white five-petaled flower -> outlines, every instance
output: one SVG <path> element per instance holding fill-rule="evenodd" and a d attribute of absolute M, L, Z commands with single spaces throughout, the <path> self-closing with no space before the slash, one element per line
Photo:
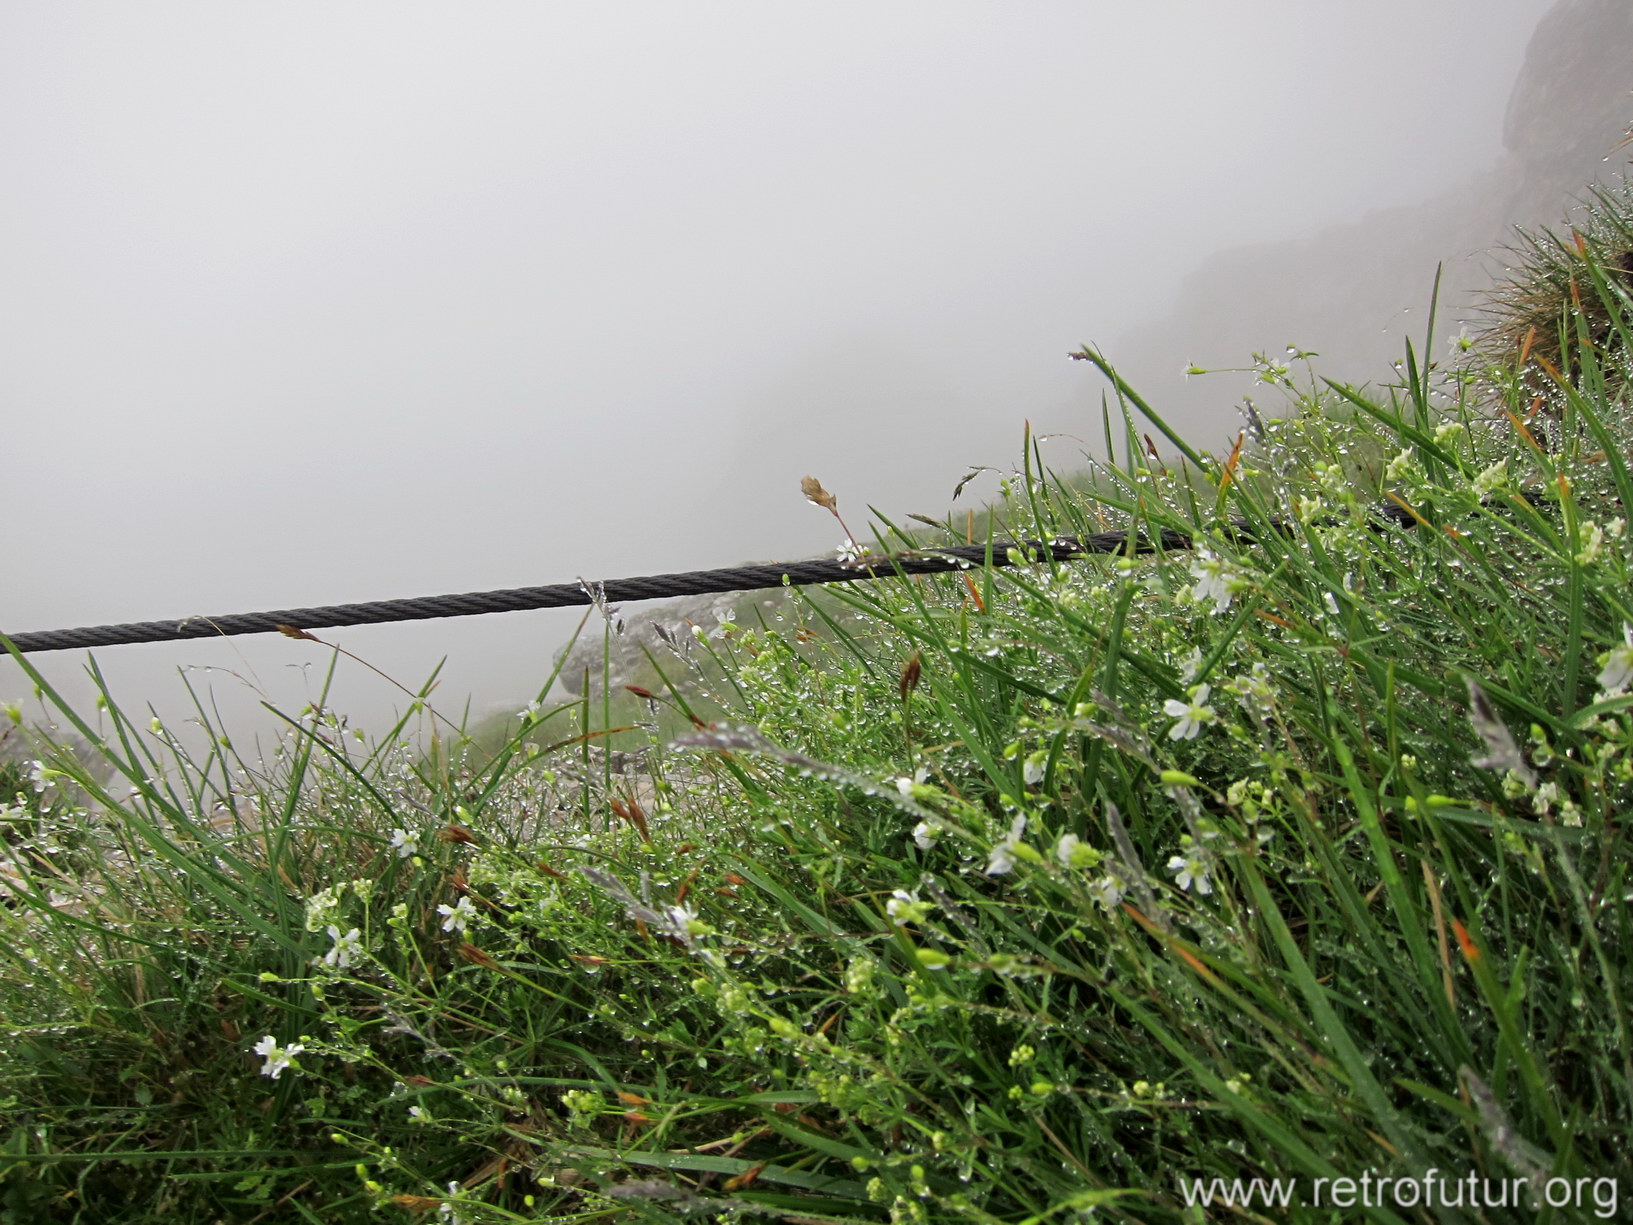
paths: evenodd
<path fill-rule="evenodd" d="M 344 969 L 350 966 L 354 958 L 361 956 L 364 952 L 360 929 L 355 926 L 342 935 L 337 925 L 329 924 L 326 929 L 334 943 L 330 950 L 323 956 L 322 961 L 327 966 Z"/>
<path fill-rule="evenodd" d="M 939 827 L 927 821 L 920 821 L 913 829 L 912 834 L 915 845 L 921 850 L 927 851 L 935 847 L 939 841 L 942 832 Z"/>
<path fill-rule="evenodd" d="M 417 835 L 400 828 L 395 828 L 391 831 L 390 844 L 396 851 L 398 858 L 406 858 L 416 853 L 418 849 Z"/>
<path fill-rule="evenodd" d="M 1199 548 L 1189 569 L 1195 581 L 1192 591 L 1192 599 L 1198 603 L 1211 599 L 1215 602 L 1215 614 L 1222 613 L 1228 609 L 1233 599 L 1236 582 L 1227 564 L 1207 549 Z"/>
<path fill-rule="evenodd" d="M 1105 909 L 1110 910 L 1119 905 L 1126 891 L 1125 882 L 1114 873 L 1108 872 L 1090 885 L 1090 891 Z"/>
<path fill-rule="evenodd" d="M 1215 718 L 1215 712 L 1206 703 L 1211 691 L 1211 685 L 1203 684 L 1190 689 L 1188 703 L 1171 698 L 1164 703 L 1164 712 L 1179 721 L 1167 732 L 1171 740 L 1194 739 L 1203 725 Z"/>
<path fill-rule="evenodd" d="M 440 904 L 437 908 L 437 912 L 444 917 L 441 927 L 443 931 L 465 933 L 470 920 L 476 916 L 476 909 L 467 896 L 461 896 L 455 906 Z"/>
<path fill-rule="evenodd" d="M 932 909 L 932 904 L 920 901 L 916 892 L 897 889 L 892 892 L 892 897 L 886 904 L 886 912 L 896 926 L 923 923 Z"/>
<path fill-rule="evenodd" d="M 277 1080 L 283 1071 L 293 1066 L 295 1057 L 304 1051 L 304 1045 L 298 1042 L 286 1047 L 281 1046 L 272 1035 L 266 1035 L 250 1049 L 264 1060 L 261 1074 Z"/>
<path fill-rule="evenodd" d="M 992 848 L 985 875 L 999 875 L 1007 873 L 1013 868 L 1016 856 L 1016 849 L 1021 843 L 1028 820 L 1023 814 L 1013 819 L 1008 837 Z"/>
<path fill-rule="evenodd" d="M 1211 894 L 1212 888 L 1207 864 L 1201 852 L 1194 849 L 1185 855 L 1172 857 L 1167 864 L 1168 870 L 1175 873 L 1176 883 L 1180 889 L 1188 891 L 1194 887 L 1197 893 L 1203 895 Z"/>
<path fill-rule="evenodd" d="M 1597 679 L 1601 690 L 1608 695 L 1617 695 L 1623 693 L 1633 681 L 1633 625 L 1624 625 L 1624 643 L 1599 658 L 1603 667 Z"/>

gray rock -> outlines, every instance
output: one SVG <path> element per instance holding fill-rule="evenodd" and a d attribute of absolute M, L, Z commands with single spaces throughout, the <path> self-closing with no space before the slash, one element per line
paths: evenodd
<path fill-rule="evenodd" d="M 1625 179 L 1633 147 L 1624 143 L 1633 119 L 1633 7 L 1624 0 L 1560 0 L 1538 25 L 1510 97 L 1505 118 L 1505 154 L 1486 171 L 1420 204 L 1370 212 L 1358 222 L 1324 230 L 1306 238 L 1227 251 L 1209 260 L 1186 280 L 1171 315 L 1126 335 L 1105 351 L 1155 408 L 1208 448 L 1234 434 L 1239 422 L 1233 410 L 1245 394 L 1265 403 L 1277 398 L 1246 376 L 1220 375 L 1180 382 L 1180 362 L 1222 367 L 1242 367 L 1254 351 L 1279 356 L 1289 342 L 1321 354 L 1313 368 L 1322 376 L 1358 383 L 1385 381 L 1409 339 L 1421 349 L 1434 270 L 1443 263 L 1438 336 L 1449 337 L 1465 321 L 1478 328 L 1484 296 L 1505 274 L 1504 250 L 1515 246 L 1515 229 L 1559 228 L 1595 184 L 1611 186 Z"/>

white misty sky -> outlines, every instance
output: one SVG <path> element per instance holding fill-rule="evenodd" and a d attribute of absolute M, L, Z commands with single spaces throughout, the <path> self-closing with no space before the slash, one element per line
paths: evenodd
<path fill-rule="evenodd" d="M 1018 459 L 1022 425 L 1092 435 L 1100 389 L 1067 350 L 1103 343 L 1170 304 L 1182 276 L 1215 249 L 1291 236 L 1429 195 L 1498 158 L 1504 101 L 1546 0 L 1356 0 L 789 3 L 90 3 L 56 0 L 0 9 L 0 389 L 6 422 L 0 473 L 5 559 L 0 628 L 14 631 L 622 576 L 816 554 L 837 543 L 833 522 L 798 496 L 799 477 L 816 474 L 860 520 L 866 507 L 939 514 L 968 465 Z M 328 636 L 413 686 L 446 655 L 445 707 L 530 698 L 576 616 L 556 612 L 334 631 Z M 229 667 L 297 706 L 325 652 L 279 638 L 101 650 L 97 654 L 123 703 L 182 710 L 178 665 Z M 399 698 L 363 669 L 342 661 L 337 705 L 375 723 Z M 84 695 L 82 653 L 35 656 L 52 679 Z M 228 710 L 252 709 L 254 693 L 222 674 L 211 681 Z M 1228 405 L 1216 421 L 1182 423 L 1207 446 L 1230 428 Z M 0 696 L 22 696 L 27 681 L 0 663 Z"/>

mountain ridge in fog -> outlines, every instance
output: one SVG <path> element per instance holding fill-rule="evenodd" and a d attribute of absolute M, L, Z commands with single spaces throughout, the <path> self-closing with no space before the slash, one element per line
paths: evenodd
<path fill-rule="evenodd" d="M 1504 127 L 1505 153 L 1493 166 L 1420 203 L 1370 212 L 1357 222 L 1323 228 L 1312 235 L 1230 249 L 1211 256 L 1184 280 L 1172 310 L 1123 334 L 1105 350 L 1127 378 L 1200 445 L 1213 446 L 1234 422 L 1220 422 L 1220 405 L 1239 402 L 1253 376 L 1220 375 L 1181 382 L 1182 363 L 1208 368 L 1244 368 L 1256 351 L 1279 354 L 1284 344 L 1316 352 L 1315 368 L 1321 376 L 1354 383 L 1382 381 L 1409 341 L 1422 348 L 1437 264 L 1441 267 L 1438 335 L 1449 336 L 1465 321 L 1479 327 L 1483 297 L 1504 277 L 1503 251 L 1516 240 L 1516 230 L 1559 227 L 1594 183 L 1614 184 L 1627 170 L 1626 138 L 1633 109 L 1633 8 L 1619 0 L 1559 0 L 1538 25 L 1509 99 Z M 1204 438 L 1197 429 L 1205 421 L 1219 433 Z"/>

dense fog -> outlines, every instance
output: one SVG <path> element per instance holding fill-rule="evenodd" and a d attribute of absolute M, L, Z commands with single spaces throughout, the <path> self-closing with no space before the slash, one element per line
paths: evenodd
<path fill-rule="evenodd" d="M 1204 448 L 1235 433 L 1237 388 L 1181 383 L 1187 363 L 1246 365 L 1252 348 L 1337 347 L 1422 314 L 1437 259 L 1466 260 L 1510 219 L 1444 220 L 1386 268 L 1374 242 L 1319 247 L 1319 235 L 1441 199 L 1517 155 L 1504 115 L 1546 0 L 1163 2 L 542 4 L 104 5 L 62 0 L 0 12 L 0 389 L 6 421 L 0 476 L 5 551 L 0 626 L 7 632 L 540 584 L 811 556 L 839 543 L 833 520 L 800 498 L 800 477 L 817 475 L 848 511 L 941 514 L 970 465 L 1015 463 L 1028 420 L 1066 469 L 1098 431 L 1100 383 L 1068 350 L 1099 344 Z M 455 716 L 531 699 L 579 614 L 556 611 L 318 632 L 412 688 L 446 657 L 438 705 Z M 186 718 L 183 666 L 238 728 L 270 728 L 260 696 L 297 709 L 318 686 L 330 652 L 309 643 L 266 637 L 103 649 L 95 656 L 123 705 Z M 405 699 L 367 667 L 340 659 L 333 704 L 374 729 Z M 88 706 L 83 651 L 35 656 L 47 675 Z M 1279 265 L 1249 312 L 1228 291 Z M 27 680 L 4 662 L 0 698 L 26 697 Z M 1356 340 L 1353 364 L 1388 359 Z"/>

